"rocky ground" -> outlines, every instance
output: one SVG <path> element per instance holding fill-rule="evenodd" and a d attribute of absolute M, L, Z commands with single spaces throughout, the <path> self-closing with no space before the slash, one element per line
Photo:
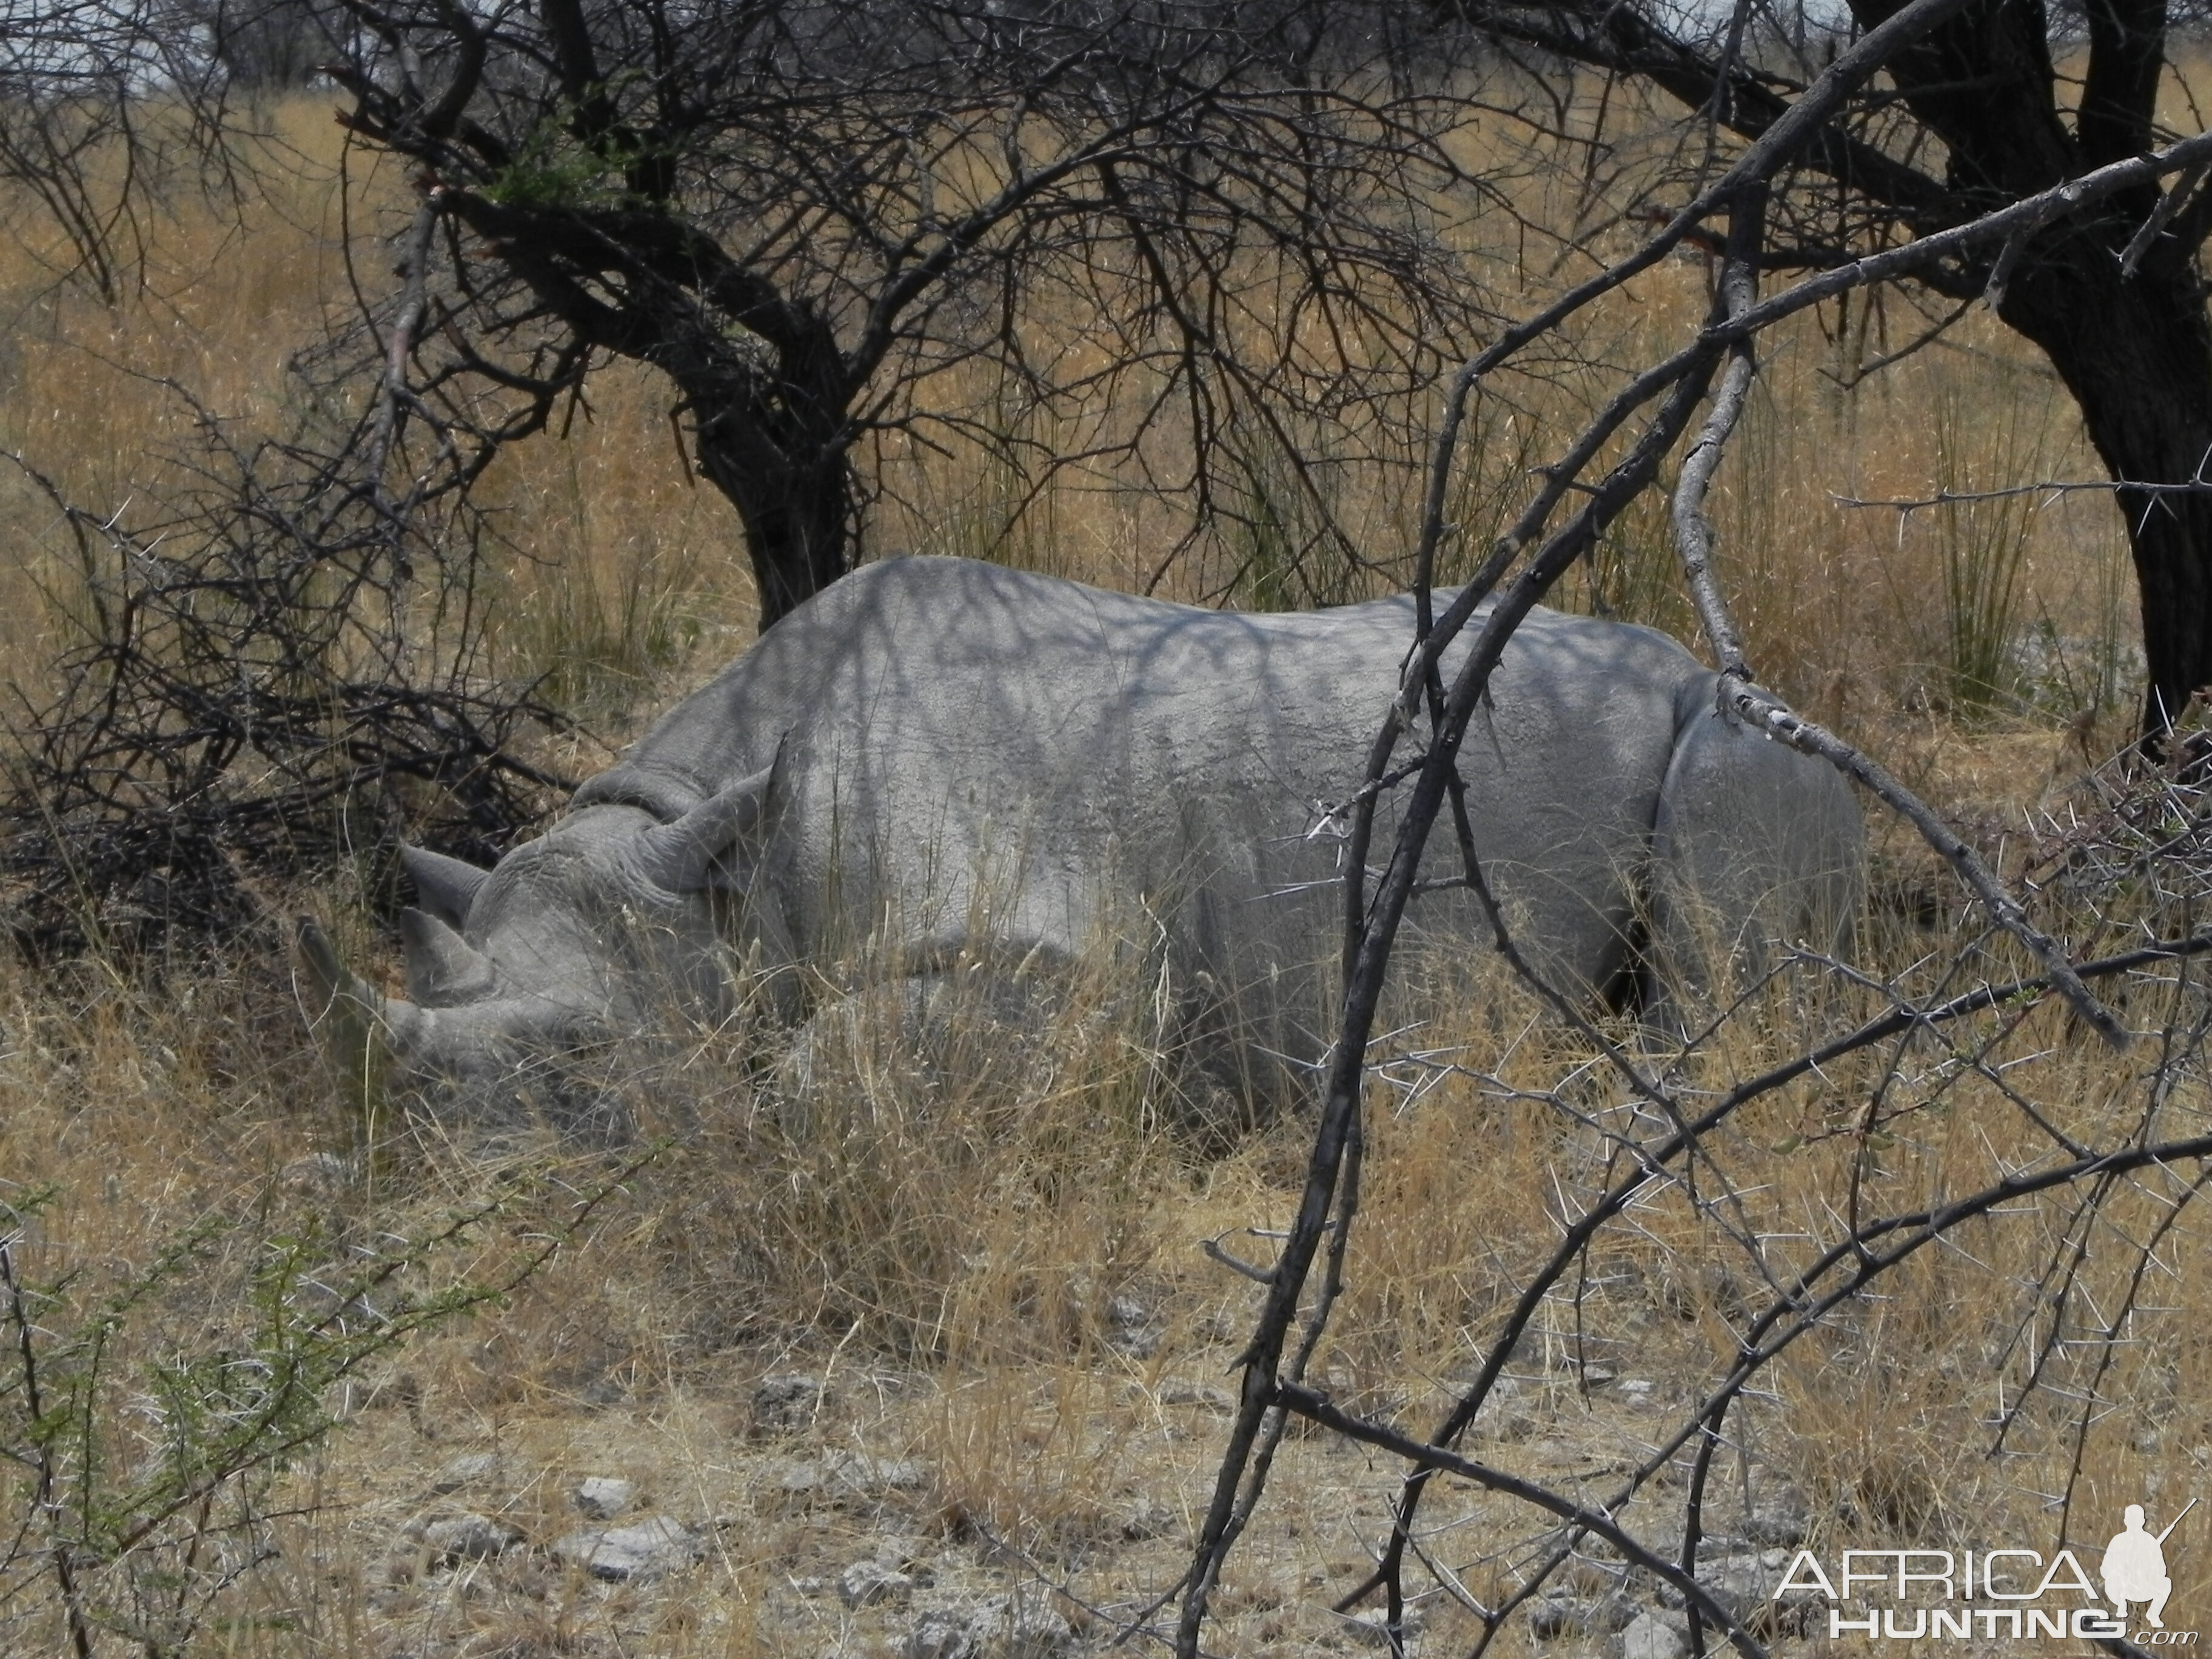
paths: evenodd
<path fill-rule="evenodd" d="M 374 1401 L 342 1447 L 349 1556 L 368 1562 L 361 1601 L 376 1659 L 523 1659 L 540 1654 L 781 1654 L 874 1659 L 1026 1659 L 1103 1650 L 1132 1631 L 1164 1632 L 1195 1516 L 1206 1498 L 1231 1403 L 1226 1344 L 1162 1370 L 1137 1352 L 1103 1365 L 962 1381 L 820 1366 L 638 1389 L 604 1401 L 551 1401 L 488 1422 L 433 1421 L 422 1410 Z M 1267 1504 L 1223 1583 L 1209 1651 L 1258 1656 L 1388 1650 L 1377 1610 L 1340 1616 L 1328 1605 L 1360 1580 L 1383 1535 L 1396 1473 L 1389 1461 L 1318 1434 L 1286 1443 Z M 1653 1379 L 1594 1374 L 1586 1394 L 1571 1376 L 1541 1371 L 1514 1379 L 1474 1450 L 1487 1461 L 1595 1497 L 1632 1463 L 1673 1401 Z M 1678 1659 L 1688 1626 L 1680 1599 L 1595 1547 L 1566 1566 L 1492 1651 Z M 1751 1510 L 1734 1493 L 1716 1502 L 1702 1577 L 1772 1639 L 1796 1635 L 1813 1609 L 1771 1599 L 1808 1520 L 1794 1493 L 1765 1476 Z M 1458 1492 L 1428 1508 L 1425 1549 L 1466 1595 L 1494 1606 L 1546 1542 L 1532 1512 Z M 1413 1652 L 1465 1652 L 1478 1626 L 1435 1578 L 1411 1616 Z M 1670 1544 L 1657 1504 L 1628 1514 Z"/>

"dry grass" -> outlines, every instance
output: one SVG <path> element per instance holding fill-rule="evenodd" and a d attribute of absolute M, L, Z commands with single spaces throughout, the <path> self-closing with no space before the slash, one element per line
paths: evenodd
<path fill-rule="evenodd" d="M 971 1597 L 1048 1577 L 1110 1613 L 1171 1583 L 1211 1479 L 1226 1374 L 1255 1291 L 1199 1254 L 1206 1237 L 1257 1258 L 1289 1214 L 1304 1152 L 1297 1123 L 1203 1149 L 1164 1107 L 1147 1032 L 1103 979 L 1018 1042 L 978 1015 L 931 1067 L 886 1039 L 897 1012 L 858 1007 L 799 1109 L 767 1104 L 756 1071 L 709 1033 L 640 1090 L 640 1115 L 670 1144 L 602 1202 L 547 1273 L 372 1368 L 339 1401 L 346 1425 L 272 1494 L 279 1555 L 241 1583 L 195 1654 L 736 1654 L 880 1650 L 900 1621 L 813 1583 L 888 1547 Z M 1966 818 L 1996 828 L 2051 793 L 2130 720 L 2131 600 L 2119 527 L 2098 499 L 1905 516 L 1838 502 L 2093 471 L 2069 407 L 2048 373 L 1986 320 L 1845 395 L 1832 378 L 1913 332 L 1891 315 L 1821 315 L 1776 341 L 1748 428 L 1723 475 L 1722 546 L 1760 665 Z M 55 1201 L 24 1245 L 25 1272 L 72 1282 L 54 1324 L 81 1317 L 203 1217 L 229 1224 L 191 1284 L 127 1331 L 117 1371 L 237 1335 L 255 1240 L 321 1228 L 335 1254 L 431 1223 L 490 1181 L 484 1149 L 398 1141 L 371 1152 L 308 1049 L 285 968 L 251 951 L 149 989 L 100 969 L 0 976 L 0 1199 L 51 1185 Z M 1435 975 L 1418 1047 L 1451 1049 L 1460 1069 L 1410 1103 L 1377 1087 L 1365 1211 L 1322 1370 L 1340 1399 L 1416 1427 L 1437 1415 L 1563 1224 L 1604 1177 L 1618 1094 L 1500 975 Z M 2003 1340 L 2062 1224 L 2056 1204 L 1985 1222 L 1797 1351 L 1738 1425 L 1746 1455 L 1723 1476 L 1799 1491 L 1818 1539 L 1858 1543 L 2049 1538 L 2046 1504 L 2077 1455 L 2060 1407 L 2032 1411 L 1992 1457 L 1990 1417 L 2018 1400 L 2024 1361 Z M 247 422 L 282 410 L 283 354 L 344 305 L 327 149 L 307 108 L 287 118 L 306 157 L 240 233 L 180 211 L 149 293 L 114 314 L 50 289 L 27 252 L 0 248 L 0 436 L 93 502 L 160 489 L 179 414 L 151 382 L 172 376 Z M 496 573 L 501 667 L 552 682 L 607 746 L 744 645 L 752 612 L 733 521 L 718 497 L 686 482 L 654 385 L 611 370 L 568 442 L 532 445 L 495 475 L 518 556 Z M 1594 1256 L 1575 1297 L 1549 1303 L 1478 1438 L 1486 1458 L 1594 1497 L 1721 1368 L 1759 1266 L 1680 1186 L 1667 1186 Z M 1718 1148 L 1745 1194 L 1726 1219 L 1779 1272 L 1831 1232 L 1845 1194 L 1890 1208 L 1977 1186 L 2035 1151 L 2022 1117 L 1989 1079 L 1914 1074 L 1880 1138 L 1854 1133 L 1885 1057 L 1863 1058 L 1764 1103 Z M 2136 1318 L 2079 1459 L 2077 1540 L 2139 1498 L 2170 1514 L 2212 1459 L 2212 1322 L 2188 1220 L 2165 1249 L 2172 1279 Z M 1316 1436 L 1287 1445 L 1273 1502 L 1224 1586 L 1222 1650 L 1289 1655 L 1348 1643 L 1325 1602 L 1362 1573 L 1391 1492 L 1390 1467 Z M 891 454 L 902 500 L 876 543 L 995 556 L 1128 586 L 1177 511 L 1101 477 L 1073 478 L 1017 516 L 1023 485 L 969 458 Z M 406 1525 L 465 1507 L 504 1516 L 540 1543 L 568 1528 L 575 1478 L 619 1472 L 640 1481 L 640 1510 L 708 1524 L 708 1565 L 652 1587 L 599 1585 L 535 1553 L 436 1570 Z M 524 1182 L 491 1228 L 438 1271 L 495 1278 L 623 1168 L 617 1154 L 510 1144 L 498 1156 Z M 69 580 L 43 508 L 1 477 L 0 647 L 11 675 L 33 682 L 54 639 L 46 592 Z M 2006 1082 L 2081 1132 L 2136 1109 L 2146 1060 L 2116 1063 L 2041 1014 Z M 1598 380 L 1593 366 L 1486 403 L 1461 520 L 1479 528 Z M 1465 1495 L 1431 1512 L 1434 1549 L 1493 1601 L 1534 1548 L 1532 1516 Z M 1680 628 L 1657 510 L 1626 523 L 1569 599 Z M 1705 303 L 1699 270 L 1659 270 L 1592 319 L 1584 363 L 1617 362 L 1679 329 Z M 844 1504 L 785 1486 L 792 1463 L 840 1449 L 920 1462 L 921 1480 Z M 1375 479 L 1352 478 L 1336 507 L 1382 568 L 1403 559 L 1410 509 Z M 1803 1015 L 1782 998 L 1701 1062 L 1710 1088 L 1791 1048 Z M 763 1435 L 748 1406 L 759 1377 L 797 1369 L 829 1382 L 818 1417 Z M 1952 941 L 1887 912 L 1869 926 L 1872 959 L 1900 974 Z M 1878 893 L 1935 891 L 1924 857 L 1893 839 L 1881 846 Z M 474 1450 L 497 1453 L 497 1472 L 439 1494 L 434 1473 Z M 1170 582 L 1192 593 L 1250 549 L 1214 548 Z M 2158 1205 L 2123 1194 L 2101 1228 L 2138 1234 Z M 50 1606 L 9 1637 L 27 1653 L 59 1637 Z M 2168 1622 L 2202 1617 L 2193 1576 Z"/>

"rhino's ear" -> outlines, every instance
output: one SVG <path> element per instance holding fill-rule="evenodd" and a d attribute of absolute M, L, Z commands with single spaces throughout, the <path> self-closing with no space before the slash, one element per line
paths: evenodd
<path fill-rule="evenodd" d="M 401 850 L 403 866 L 416 887 L 421 910 L 456 928 L 465 923 L 470 906 L 490 873 L 459 860 L 427 849 L 404 844 Z"/>
<path fill-rule="evenodd" d="M 408 908 L 399 916 L 410 996 L 426 1007 L 453 1006 L 484 1000 L 496 994 L 496 975 L 490 960 L 468 945 L 459 933 L 436 915 Z"/>
<path fill-rule="evenodd" d="M 639 856 L 644 873 L 656 884 L 673 893 L 696 891 L 712 884 L 718 862 L 726 866 L 743 862 L 743 854 L 763 841 L 781 769 L 784 746 L 780 740 L 775 758 L 767 767 L 725 787 L 674 822 L 644 831 L 640 836 Z"/>

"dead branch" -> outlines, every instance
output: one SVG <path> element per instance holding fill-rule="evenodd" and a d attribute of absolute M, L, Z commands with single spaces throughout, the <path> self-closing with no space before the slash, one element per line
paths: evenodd
<path fill-rule="evenodd" d="M 2180 483 L 2149 483 L 2131 480 L 2040 480 L 2027 483 L 1977 490 L 1941 490 L 1924 497 L 1867 498 L 1831 494 L 1830 499 L 1835 505 L 1853 508 L 1882 508 L 1894 510 L 1904 515 L 1925 509 L 2027 496 L 2042 496 L 2055 499 L 2073 494 L 2130 492 L 2152 496 L 2165 495 L 2196 495 L 2212 491 L 2212 480 L 2199 478 Z"/>
<path fill-rule="evenodd" d="M 2130 1036 L 2118 1018 L 2089 992 L 2060 944 L 2033 922 L 2023 906 L 1973 850 L 1935 811 L 1875 761 L 1816 724 L 1803 718 L 1763 689 L 1749 684 L 1731 684 L 1724 695 L 1741 717 L 1806 753 L 1827 760 L 1907 820 L 1959 875 L 2000 927 L 2021 941 L 2044 966 L 2051 985 L 2081 1019 L 2117 1048 L 2125 1047 Z"/>

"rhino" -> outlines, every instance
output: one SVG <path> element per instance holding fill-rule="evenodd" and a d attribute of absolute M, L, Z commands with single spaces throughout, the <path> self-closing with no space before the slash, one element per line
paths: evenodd
<path fill-rule="evenodd" d="M 781 987 L 774 1018 L 797 1025 L 854 959 L 886 963 L 918 997 L 950 975 L 984 973 L 1041 986 L 1113 928 L 1147 933 L 1190 1061 L 1249 1102 L 1293 1097 L 1330 1040 L 1347 810 L 1415 631 L 1410 597 L 1296 614 L 1200 609 L 969 560 L 908 556 L 863 567 L 798 608 L 574 794 L 565 817 L 485 870 L 416 848 L 404 853 L 417 903 L 400 914 L 408 996 L 386 996 L 344 967 L 318 927 L 301 922 L 302 954 L 326 1012 L 420 1081 L 492 1086 L 525 1060 L 630 1039 L 668 1018 L 727 1018 L 739 963 Z M 1716 674 L 1657 631 L 1538 609 L 1510 641 L 1460 757 L 1474 840 L 1496 897 L 1528 959 L 1574 994 L 1624 1007 L 1716 978 L 1779 939 L 1832 945 L 1854 914 L 1863 847 L 1856 805 L 1836 773 L 1719 713 Z M 1437 881 L 1407 920 L 1413 938 L 1460 957 L 1486 947 L 1491 928 L 1468 893 Z M 1437 844 L 1431 859 L 1455 868 L 1456 846 Z"/>

